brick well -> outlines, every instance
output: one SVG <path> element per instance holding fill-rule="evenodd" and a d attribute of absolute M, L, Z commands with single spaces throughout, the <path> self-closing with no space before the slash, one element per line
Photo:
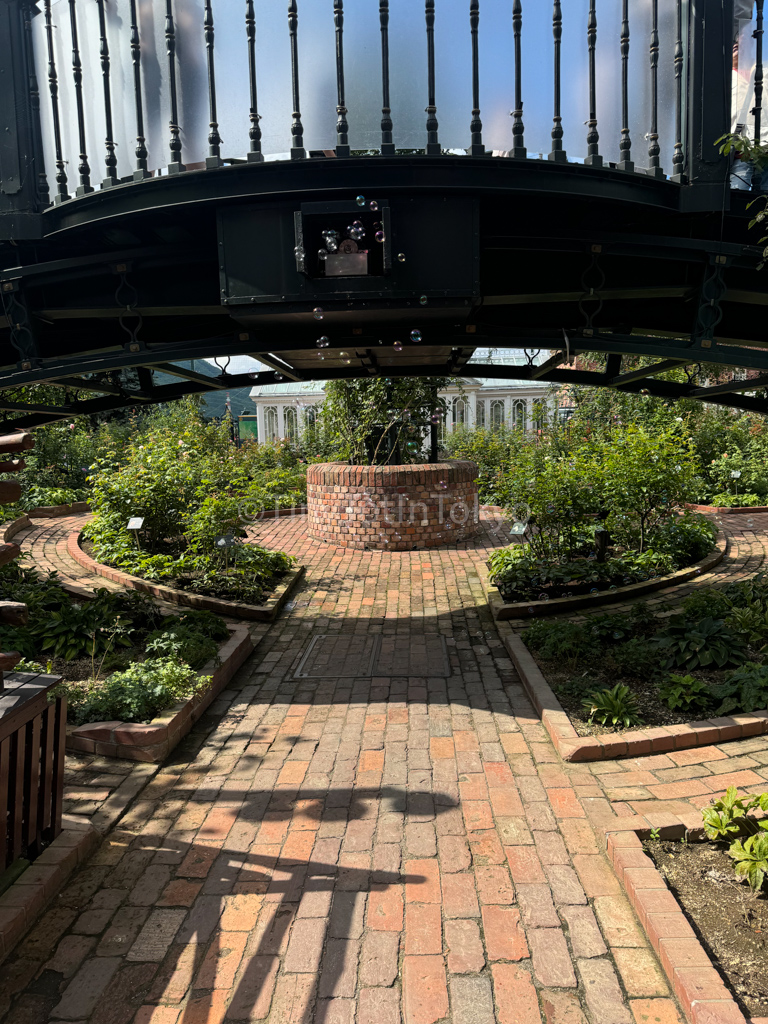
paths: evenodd
<path fill-rule="evenodd" d="M 474 462 L 458 460 L 432 464 L 388 466 L 351 466 L 345 463 L 323 463 L 309 466 L 307 476 L 307 500 L 309 533 L 313 538 L 343 547 L 394 550 L 408 550 L 450 546 L 475 534 L 478 530 L 479 512 L 477 485 L 478 467 Z"/>

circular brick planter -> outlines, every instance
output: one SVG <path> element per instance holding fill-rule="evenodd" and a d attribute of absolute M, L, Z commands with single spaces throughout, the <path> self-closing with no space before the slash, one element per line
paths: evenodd
<path fill-rule="evenodd" d="M 345 463 L 328 463 L 309 465 L 307 475 L 307 501 L 309 534 L 315 539 L 343 547 L 389 550 L 412 550 L 452 545 L 475 534 L 479 523 L 479 507 L 476 481 L 479 471 L 475 463 L 468 461 L 449 461 L 435 464 L 387 466 L 351 466 Z"/>

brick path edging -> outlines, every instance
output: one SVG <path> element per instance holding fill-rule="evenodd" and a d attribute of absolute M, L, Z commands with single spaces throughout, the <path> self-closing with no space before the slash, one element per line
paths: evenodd
<path fill-rule="evenodd" d="M 304 565 L 288 571 L 263 605 L 254 605 L 201 595 L 161 585 L 154 584 L 96 561 L 79 546 L 80 530 L 75 530 L 67 537 L 67 552 L 76 562 L 91 573 L 105 577 L 124 587 L 142 592 L 171 604 L 205 610 L 243 620 L 269 622 L 273 621 L 304 574 Z"/>
<path fill-rule="evenodd" d="M 759 735 L 768 732 L 768 710 L 661 727 L 655 727 L 599 736 L 582 737 L 577 734 L 568 717 L 519 634 L 511 633 L 502 637 L 523 685 L 558 753 L 565 761 L 592 761 L 644 755 L 708 745 Z"/>
<path fill-rule="evenodd" d="M 587 594 L 570 597 L 556 598 L 544 601 L 505 602 L 499 591 L 486 576 L 483 581 L 491 611 L 497 621 L 523 618 L 530 614 L 530 608 L 538 616 L 565 613 L 582 609 L 616 603 L 632 597 L 685 583 L 699 575 L 711 570 L 723 560 L 729 549 L 729 540 L 720 530 L 715 547 L 705 558 L 690 566 L 667 575 L 610 590 L 601 591 L 597 595 Z"/>
<path fill-rule="evenodd" d="M 606 834 L 606 851 L 616 874 L 636 914 L 688 1019 L 694 1024 L 748 1024 L 746 1020 L 695 934 L 680 905 L 651 859 L 642 849 L 641 833 L 648 837 L 647 829 L 641 827 L 633 830 L 624 829 Z M 682 825 L 658 830 L 663 838 L 679 838 L 682 833 Z"/>
<path fill-rule="evenodd" d="M 230 626 L 231 638 L 220 647 L 218 666 L 212 659 L 201 669 L 199 675 L 211 675 L 210 687 L 188 700 L 177 704 L 149 723 L 97 722 L 75 727 L 67 726 L 66 750 L 76 751 L 131 760 L 157 762 L 162 761 L 191 729 L 194 724 L 223 689 L 254 649 L 247 626 Z"/>
<path fill-rule="evenodd" d="M 98 831 L 89 824 L 82 827 L 66 827 L 56 838 L 0 897 L 0 964 L 6 958 L 60 891 L 68 877 L 87 860 L 100 844 L 101 837 Z"/>
<path fill-rule="evenodd" d="M 716 514 L 720 513 L 724 514 L 763 513 L 768 512 L 768 506 L 746 506 L 724 507 L 692 504 L 685 506 L 691 510 L 699 512 Z"/>

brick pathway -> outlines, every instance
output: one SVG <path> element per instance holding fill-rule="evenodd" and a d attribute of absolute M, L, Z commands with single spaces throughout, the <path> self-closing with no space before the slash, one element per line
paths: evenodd
<path fill-rule="evenodd" d="M 86 867 L 73 878 L 12 957 L 0 967 L 0 1019 L 7 1024 L 215 1024 L 244 1021 L 297 1024 L 678 1024 L 680 1017 L 661 971 L 602 851 L 602 827 L 636 812 L 635 803 L 680 798 L 664 786 L 696 783 L 686 800 L 703 799 L 726 762 L 764 779 L 767 741 L 751 741 L 639 761 L 570 766 L 560 761 L 518 683 L 499 634 L 510 626 L 492 622 L 479 580 L 492 539 L 487 533 L 457 549 L 414 553 L 347 552 L 309 541 L 302 520 L 282 520 L 259 527 L 259 540 L 297 555 L 309 569 L 298 594 L 274 625 L 253 625 L 256 653 L 216 704 L 153 777 Z M 310 658 L 300 679 L 294 676 L 313 636 L 378 637 L 391 662 L 423 675 L 314 676 Z M 446 637 L 450 675 L 428 675 L 424 635 Z M 81 766 L 109 786 L 120 773 L 101 763 Z M 40 552 L 41 536 L 30 533 L 24 544 Z M 45 559 L 63 558 L 50 537 Z M 700 765 L 678 759 L 704 753 Z"/>

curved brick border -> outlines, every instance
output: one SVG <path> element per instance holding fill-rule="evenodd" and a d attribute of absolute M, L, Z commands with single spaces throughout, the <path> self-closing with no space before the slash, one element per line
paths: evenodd
<path fill-rule="evenodd" d="M 704 505 L 691 505 L 685 506 L 691 510 L 706 513 L 719 514 L 717 513 L 730 514 L 763 513 L 768 512 L 768 506 L 747 506 L 723 507 Z"/>
<path fill-rule="evenodd" d="M 505 602 L 498 589 L 492 585 L 487 575 L 483 577 L 483 584 L 493 616 L 497 621 L 525 618 L 532 614 L 538 616 L 565 613 L 585 608 L 617 603 L 626 599 L 684 583 L 710 570 L 720 563 L 728 552 L 729 542 L 721 530 L 713 551 L 702 560 L 686 568 L 667 575 L 610 590 L 601 591 L 596 595 L 589 594 L 552 599 L 547 601 Z"/>
<path fill-rule="evenodd" d="M 72 531 L 67 540 L 67 553 L 79 564 L 90 572 L 104 577 L 124 587 L 142 592 L 172 604 L 211 611 L 234 618 L 252 621 L 273 621 L 304 573 L 304 565 L 288 571 L 264 604 L 257 606 L 202 595 L 148 582 L 96 561 L 81 548 L 79 542 L 79 531 Z"/>
<path fill-rule="evenodd" d="M 562 758 L 569 761 L 590 761 L 644 755 L 713 744 L 757 735 L 768 732 L 768 710 L 669 726 L 635 730 L 601 736 L 582 737 L 577 734 L 564 710 L 518 633 L 504 635 L 503 639 L 525 689 L 556 749 Z"/>
<path fill-rule="evenodd" d="M 180 702 L 149 723 L 97 722 L 75 727 L 67 726 L 67 750 L 83 752 L 132 760 L 157 762 L 163 760 L 192 727 L 254 649 L 247 626 L 230 626 L 230 637 L 219 649 L 219 664 L 211 660 L 200 670 L 199 676 L 212 676 L 210 687 L 186 701 Z"/>
<path fill-rule="evenodd" d="M 452 460 L 441 463 L 387 466 L 354 466 L 338 462 L 313 464 L 307 467 L 307 501 L 310 537 L 340 547 L 378 550 L 401 551 L 450 546 L 456 533 L 461 532 L 464 540 L 479 531 L 479 510 L 477 484 L 479 469 L 475 463 L 467 460 Z M 386 522 L 387 511 L 395 522 Z"/>

